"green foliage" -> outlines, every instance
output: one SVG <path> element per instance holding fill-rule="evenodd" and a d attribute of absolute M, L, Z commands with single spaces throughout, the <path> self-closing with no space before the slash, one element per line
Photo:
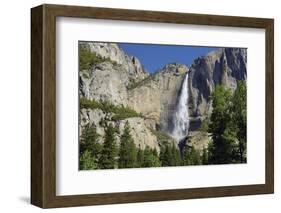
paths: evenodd
<path fill-rule="evenodd" d="M 212 142 L 209 146 L 208 150 L 209 156 L 209 164 L 218 164 L 239 163 L 246 162 L 246 85 L 245 81 L 238 81 L 237 88 L 233 94 L 222 86 L 217 86 L 211 96 L 212 101 L 213 109 L 210 120 L 209 131 L 212 135 Z"/>
<path fill-rule="evenodd" d="M 130 134 L 130 127 L 128 121 L 127 121 L 125 125 L 124 131 L 122 135 L 121 134 L 120 144 L 119 157 L 118 164 L 118 168 L 132 168 L 136 167 L 137 153 L 136 147 L 133 140 L 132 136 Z"/>
<path fill-rule="evenodd" d="M 89 77 L 88 73 L 82 73 L 83 78 L 87 78 L 85 79 L 89 78 Z"/>
<path fill-rule="evenodd" d="M 81 45 L 79 45 L 79 69 L 80 71 L 84 70 L 88 70 L 93 66 L 100 63 L 105 62 L 109 62 L 114 65 L 118 64 L 116 62 L 109 59 L 96 54 L 97 53 L 92 52 L 88 49 Z"/>
<path fill-rule="evenodd" d="M 128 107 L 124 107 L 122 104 L 121 106 L 115 107 L 113 109 L 113 113 L 115 113 L 115 115 L 113 115 L 111 119 L 114 121 L 123 120 L 127 118 L 134 117 L 141 117 L 141 115 L 134 110 Z"/>
<path fill-rule="evenodd" d="M 159 157 L 158 154 L 157 149 L 155 148 L 153 149 L 152 150 L 152 154 L 155 156 Z"/>
<path fill-rule="evenodd" d="M 97 162 L 96 164 L 96 160 L 91 153 L 91 151 L 87 150 L 85 150 L 82 154 L 81 156 L 80 154 L 79 162 L 79 166 L 80 170 L 90 170 L 97 169 L 98 167 Z"/>
<path fill-rule="evenodd" d="M 144 85 L 152 79 L 153 79 L 154 74 L 152 74 L 143 79 L 139 81 L 131 80 L 130 84 L 127 86 L 128 91 L 129 90 L 132 90 L 136 88 Z"/>
<path fill-rule="evenodd" d="M 96 127 L 93 125 L 88 124 L 83 128 L 82 133 L 80 139 L 80 145 L 79 149 L 80 155 L 80 168 L 81 170 L 88 169 L 96 169 L 98 166 L 98 159 L 100 155 L 101 150 L 101 146 L 98 142 L 100 136 L 98 135 L 96 131 Z"/>
<path fill-rule="evenodd" d="M 203 150 L 202 159 L 202 164 L 204 165 L 208 165 L 209 164 L 208 155 L 208 151 L 205 147 Z"/>
<path fill-rule="evenodd" d="M 239 158 L 240 162 L 246 162 L 246 150 L 247 120 L 247 105 L 246 107 L 247 99 L 247 93 L 246 82 L 244 81 L 239 81 L 237 85 L 237 88 L 233 96 L 233 103 L 231 109 L 233 113 L 232 120 L 234 125 L 236 129 L 236 136 L 239 142 L 238 146 Z"/>
<path fill-rule="evenodd" d="M 229 128 L 230 128 L 229 123 L 231 119 L 230 110 L 231 95 L 231 91 L 226 89 L 221 85 L 217 86 L 211 96 L 213 109 L 210 120 L 209 131 L 212 135 L 213 142 L 211 152 L 212 152 L 211 159 L 209 159 L 212 163 L 217 164 L 230 163 L 232 158 L 231 153 L 232 148 L 233 144 L 233 140 L 227 140 L 231 138 L 229 134 L 230 133 Z"/>
<path fill-rule="evenodd" d="M 161 163 L 163 167 L 170 166 L 180 166 L 182 164 L 180 152 L 178 148 L 173 144 L 172 146 L 167 144 L 163 146 L 162 146 L 160 150 L 160 157 Z"/>
<path fill-rule="evenodd" d="M 112 113 L 114 114 L 111 118 L 112 121 L 117 121 L 122 120 L 133 117 L 141 117 L 141 114 L 138 113 L 134 110 L 129 107 L 126 107 L 122 105 L 118 106 L 114 105 L 107 101 L 101 101 L 99 102 L 95 100 L 89 100 L 85 98 L 80 98 L 80 108 L 93 109 L 100 109 L 105 113 L 107 114 Z"/>
<path fill-rule="evenodd" d="M 210 122 L 208 118 L 205 118 L 202 122 L 200 128 L 197 130 L 204 132 L 208 132 L 209 128 L 209 122 Z"/>
<path fill-rule="evenodd" d="M 181 161 L 181 157 L 179 149 L 176 147 L 174 143 L 173 144 L 171 149 L 172 157 L 172 163 L 171 161 L 172 166 L 179 166 L 183 163 Z"/>
<path fill-rule="evenodd" d="M 212 141 L 210 141 L 207 148 L 208 158 L 208 164 L 212 164 L 212 162 L 214 158 L 213 153 L 215 152 L 214 149 L 214 142 Z"/>
<path fill-rule="evenodd" d="M 136 166 L 137 168 L 141 168 L 143 164 L 144 158 L 144 151 L 139 147 L 138 146 L 137 153 L 137 159 Z"/>
<path fill-rule="evenodd" d="M 93 125 L 88 124 L 83 128 L 82 133 L 80 139 L 81 140 L 80 147 L 80 153 L 82 153 L 86 151 L 87 150 L 89 150 L 92 154 L 97 156 L 100 152 L 101 148 L 101 146 L 98 142 L 100 136 L 96 131 L 96 127 Z"/>
<path fill-rule="evenodd" d="M 151 128 L 150 129 L 150 130 L 152 133 L 153 134 L 157 137 L 157 141 L 161 144 L 164 144 L 162 145 L 169 143 L 169 141 L 173 140 L 172 139 L 169 135 L 164 132 L 155 130 Z"/>
<path fill-rule="evenodd" d="M 80 98 L 80 108 L 82 109 L 84 108 L 89 109 L 87 108 L 92 109 L 100 109 L 104 106 L 101 105 L 103 104 L 94 100 L 90 100 L 85 98 Z"/>
<path fill-rule="evenodd" d="M 161 166 L 161 162 L 160 161 L 157 152 L 155 155 L 155 152 L 147 146 L 143 152 L 143 160 L 142 167 L 159 167 Z"/>
<path fill-rule="evenodd" d="M 143 151 L 139 146 L 137 150 L 130 132 L 130 127 L 128 122 L 126 122 L 123 133 L 120 137 L 120 142 L 119 151 L 116 142 L 116 136 L 117 132 L 115 127 L 111 124 L 105 124 L 105 131 L 104 142 L 101 146 L 99 142 L 100 135 L 97 134 L 95 126 L 89 124 L 84 127 L 82 132 L 80 146 L 80 162 L 79 160 L 80 169 L 84 170 L 95 169 L 103 169 L 126 168 L 156 167 L 165 166 L 170 166 L 193 165 L 200 164 L 198 159 L 197 152 L 193 148 L 189 153 L 189 155 L 182 159 L 179 150 L 176 145 L 167 143 L 161 146 L 160 155 L 156 149 L 151 149 L 147 145 Z"/>
<path fill-rule="evenodd" d="M 202 161 L 199 151 L 196 150 L 193 146 L 191 147 L 186 146 L 183 153 L 183 165 L 201 165 L 202 163 Z"/>
<path fill-rule="evenodd" d="M 163 167 L 170 166 L 172 165 L 172 151 L 170 145 L 164 145 L 166 146 L 161 146 L 160 153 L 160 157 L 161 163 Z"/>
<path fill-rule="evenodd" d="M 109 124 L 105 130 L 105 137 L 102 149 L 101 154 L 99 161 L 99 168 L 104 169 L 114 169 L 116 166 L 117 160 L 116 162 L 117 152 L 117 148 L 115 134 L 115 129 L 112 124 Z"/>

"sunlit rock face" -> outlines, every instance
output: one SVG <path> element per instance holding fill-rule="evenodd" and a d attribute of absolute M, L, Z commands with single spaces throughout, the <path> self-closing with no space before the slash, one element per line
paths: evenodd
<path fill-rule="evenodd" d="M 159 150 L 159 142 L 153 131 L 161 131 L 165 132 L 171 136 L 170 142 L 175 143 L 187 133 L 191 137 L 206 136 L 204 144 L 209 139 L 206 134 L 193 133 L 198 131 L 202 121 L 210 115 L 212 109 L 210 96 L 216 85 L 222 84 L 234 91 L 238 80 L 245 80 L 247 77 L 247 64 L 246 49 L 222 48 L 216 50 L 198 58 L 189 66 L 177 63 L 168 64 L 156 72 L 151 74 L 144 69 L 140 61 L 137 57 L 127 55 L 117 44 L 111 43 L 81 42 L 80 45 L 92 52 L 102 57 L 110 59 L 101 63 L 93 65 L 89 70 L 79 70 L 79 96 L 91 100 L 104 101 L 108 101 L 116 105 L 128 106 L 141 114 L 141 117 L 131 118 L 113 122 L 119 129 L 121 133 L 127 120 L 132 128 L 132 132 L 136 145 L 142 148 L 146 146 Z M 80 118 L 82 127 L 88 123 L 94 123 L 100 136 L 104 134 L 104 129 L 99 122 L 106 116 L 100 109 L 85 109 L 80 111 Z M 186 123 L 180 121 L 178 126 L 188 129 L 183 134 L 175 133 L 175 127 L 176 123 L 175 118 L 178 114 L 177 122 L 181 120 L 181 116 L 189 121 Z M 197 143 L 196 147 L 200 148 L 204 147 Z"/>

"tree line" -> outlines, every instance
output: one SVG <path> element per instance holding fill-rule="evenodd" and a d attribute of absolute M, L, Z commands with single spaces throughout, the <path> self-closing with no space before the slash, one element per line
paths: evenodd
<path fill-rule="evenodd" d="M 154 167 L 177 166 L 202 164 L 201 155 L 192 147 L 186 147 L 182 154 L 176 144 L 162 144 L 159 151 L 158 151 L 147 146 L 143 149 L 136 146 L 130 132 L 130 125 L 126 122 L 122 135 L 121 133 L 119 147 L 117 144 L 116 135 L 119 131 L 111 123 L 105 127 L 104 143 L 99 143 L 100 136 L 96 131 L 96 126 L 88 124 L 84 127 L 81 135 L 80 152 L 80 161 L 79 166 L 81 170 L 105 169 L 124 168 L 135 168 Z"/>
<path fill-rule="evenodd" d="M 89 124 L 84 127 L 80 139 L 80 153 L 79 166 L 81 170 L 103 169 L 126 168 L 158 167 L 196 165 L 220 164 L 239 163 L 244 163 L 247 161 L 246 154 L 246 137 L 247 127 L 246 122 L 247 118 L 246 105 L 246 81 L 238 81 L 236 90 L 233 92 L 220 85 L 216 87 L 211 95 L 212 107 L 212 112 L 208 122 L 204 124 L 211 137 L 208 147 L 204 148 L 201 153 L 188 143 L 180 150 L 174 143 L 163 142 L 159 143 L 160 147 L 160 152 L 147 146 L 143 149 L 136 147 L 130 131 L 130 125 L 126 121 L 123 132 L 120 136 L 120 142 L 117 146 L 117 135 L 120 131 L 110 123 L 105 122 L 104 129 L 105 129 L 104 142 L 100 143 L 101 136 L 97 132 L 95 126 Z"/>

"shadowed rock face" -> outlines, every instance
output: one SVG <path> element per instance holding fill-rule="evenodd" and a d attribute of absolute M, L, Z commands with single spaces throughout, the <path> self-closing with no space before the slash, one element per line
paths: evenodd
<path fill-rule="evenodd" d="M 198 119 L 203 119 L 210 114 L 211 110 L 212 110 L 210 102 L 210 96 L 216 85 L 220 85 L 221 84 L 233 90 L 236 88 L 238 80 L 245 80 L 247 77 L 247 71 L 246 66 L 247 64 L 246 49 L 224 48 L 220 49 L 212 52 L 204 56 L 197 58 L 191 66 L 190 68 L 189 91 L 189 106 L 190 114 L 193 118 L 195 122 L 193 126 L 192 121 L 190 128 L 195 128 L 196 124 L 198 127 Z"/>
<path fill-rule="evenodd" d="M 168 64 L 154 74 L 149 74 L 143 67 L 140 62 L 136 57 L 127 55 L 124 52 L 117 44 L 108 43 L 83 42 L 79 44 L 96 54 L 111 59 L 92 66 L 90 70 L 80 70 L 79 75 L 79 91 L 80 97 L 84 97 L 91 100 L 105 100 L 117 105 L 122 105 L 131 107 L 137 112 L 142 114 L 142 117 L 126 119 L 116 123 L 122 133 L 122 127 L 127 120 L 133 128 L 132 133 L 137 145 L 140 145 L 143 149 L 146 145 L 159 150 L 159 145 L 156 137 L 151 130 L 169 131 L 171 120 L 172 119 L 182 83 L 187 72 L 189 76 L 188 81 L 189 102 L 188 107 L 190 119 L 189 131 L 192 136 L 192 131 L 197 131 L 203 120 L 210 115 L 212 109 L 210 100 L 210 96 L 216 85 L 222 84 L 234 91 L 238 80 L 245 80 L 247 77 L 247 64 L 246 49 L 224 48 L 219 49 L 201 57 L 197 58 L 189 68 L 185 65 L 176 63 L 172 64 Z M 80 111 L 81 123 L 82 127 L 88 123 L 95 123 L 99 134 L 104 134 L 104 130 L 97 121 L 104 117 L 103 111 L 95 109 L 89 109 Z"/>

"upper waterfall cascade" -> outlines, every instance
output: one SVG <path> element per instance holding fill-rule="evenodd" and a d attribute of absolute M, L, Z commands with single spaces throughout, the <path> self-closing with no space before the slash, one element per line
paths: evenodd
<path fill-rule="evenodd" d="M 172 121 L 173 123 L 173 127 L 171 132 L 171 136 L 177 140 L 178 142 L 185 137 L 188 133 L 189 124 L 188 105 L 188 73 L 186 73 L 184 80 L 182 84 L 180 93 L 178 99 L 178 100 L 173 117 Z"/>

